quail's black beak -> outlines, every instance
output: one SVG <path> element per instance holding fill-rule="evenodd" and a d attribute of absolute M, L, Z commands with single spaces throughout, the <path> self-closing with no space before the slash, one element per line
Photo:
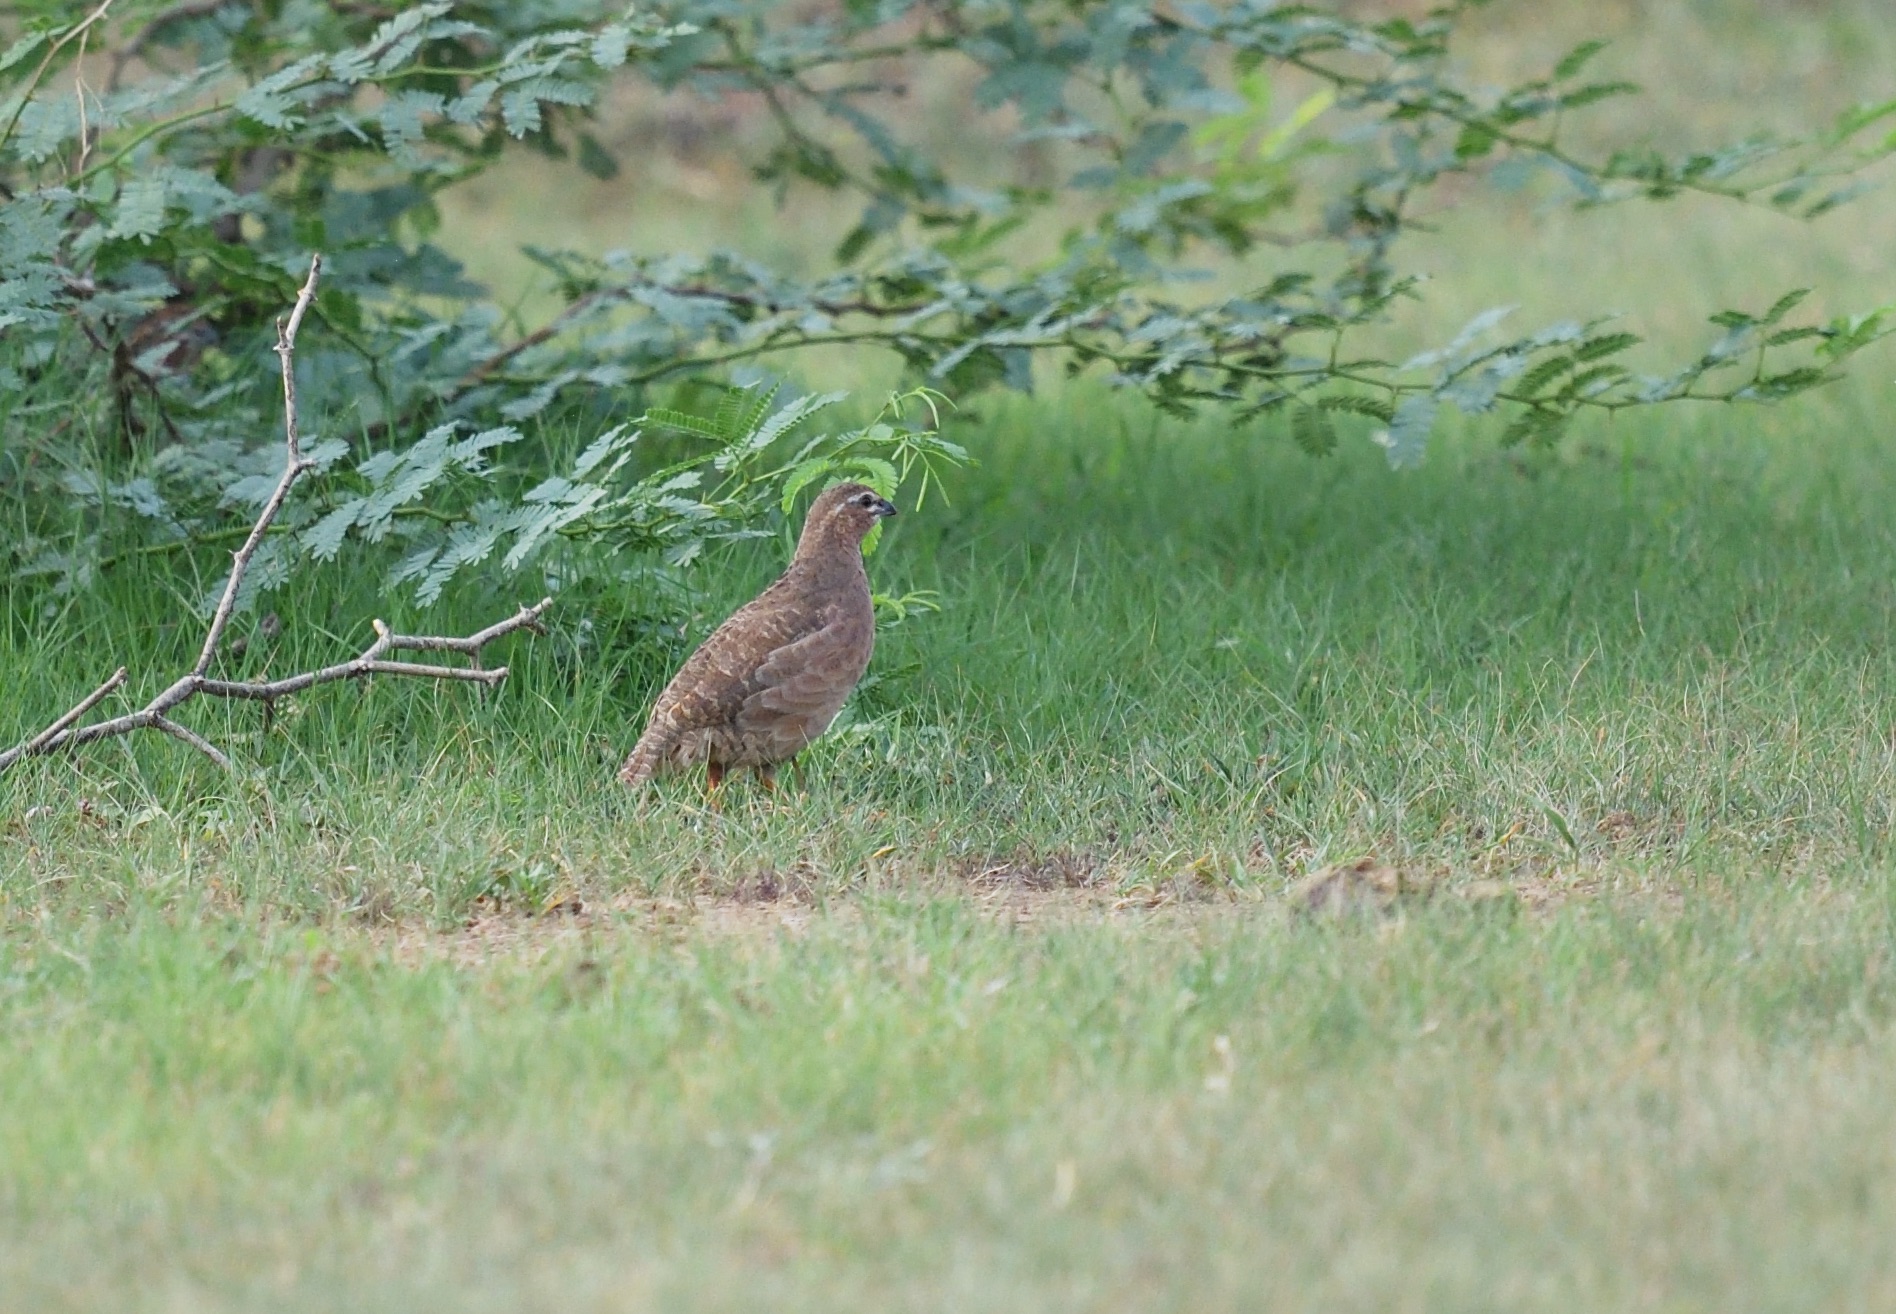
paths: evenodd
<path fill-rule="evenodd" d="M 897 506 L 885 499 L 879 499 L 872 513 L 879 519 L 892 517 L 898 514 Z"/>

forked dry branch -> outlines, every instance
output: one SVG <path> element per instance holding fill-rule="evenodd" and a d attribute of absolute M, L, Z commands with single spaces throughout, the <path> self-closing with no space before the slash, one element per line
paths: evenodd
<path fill-rule="evenodd" d="M 264 702 L 268 709 L 279 699 L 325 683 L 379 674 L 472 682 L 491 687 L 507 678 L 508 668 L 483 669 L 478 662 L 485 646 L 521 629 L 544 633 L 539 617 L 552 604 L 549 597 L 467 637 L 396 635 L 379 619 L 372 622 L 377 638 L 358 657 L 331 666 L 269 682 L 240 682 L 212 678 L 209 673 L 231 619 L 248 568 L 297 480 L 315 464 L 302 454 L 294 377 L 294 346 L 301 322 L 316 293 L 322 258 L 317 254 L 287 320 L 278 318 L 276 352 L 280 358 L 285 406 L 286 467 L 242 546 L 234 554 L 232 567 L 194 666 L 139 710 L 82 726 L 83 718 L 124 684 L 128 671 L 122 666 L 89 695 L 33 738 L 0 753 L 0 773 L 22 760 L 145 728 L 157 729 L 192 746 L 225 769 L 233 767 L 229 757 L 203 737 L 170 717 L 174 710 L 197 695 Z M 386 660 L 395 651 L 454 652 L 470 657 L 472 666 L 455 667 Z"/>

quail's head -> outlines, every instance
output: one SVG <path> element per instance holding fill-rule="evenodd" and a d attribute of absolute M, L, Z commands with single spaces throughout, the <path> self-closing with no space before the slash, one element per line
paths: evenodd
<path fill-rule="evenodd" d="M 880 520 L 897 514 L 897 508 L 870 488 L 860 483 L 844 483 L 825 490 L 811 506 L 804 532 L 805 541 L 815 535 L 825 541 L 841 541 L 858 544 Z"/>

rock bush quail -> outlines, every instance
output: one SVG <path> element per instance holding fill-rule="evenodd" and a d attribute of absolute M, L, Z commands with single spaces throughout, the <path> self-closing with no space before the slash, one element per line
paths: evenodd
<path fill-rule="evenodd" d="M 754 768 L 767 789 L 774 785 L 775 770 L 826 731 L 866 669 L 874 646 L 875 618 L 860 545 L 877 521 L 896 514 L 896 507 L 863 484 L 845 483 L 824 491 L 812 504 L 790 565 L 777 580 L 723 623 L 691 656 L 656 701 L 647 726 L 619 772 L 620 781 L 641 789 L 660 771 L 705 765 L 708 790 L 716 790 L 729 769 Z"/>

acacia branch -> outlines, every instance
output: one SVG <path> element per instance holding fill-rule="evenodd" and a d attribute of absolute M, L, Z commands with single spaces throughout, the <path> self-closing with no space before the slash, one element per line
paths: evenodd
<path fill-rule="evenodd" d="M 644 276 L 633 276 L 620 287 L 598 288 L 576 297 L 547 323 L 474 364 L 456 382 L 453 389 L 457 394 L 488 380 L 521 354 L 558 336 L 603 301 L 627 301 L 633 289 L 646 289 L 685 299 L 702 299 L 774 315 L 796 310 L 815 310 L 833 318 L 856 316 L 883 319 L 911 316 L 929 308 L 934 301 L 880 303 L 865 297 L 853 300 L 813 299 L 777 301 L 769 296 L 696 284 L 671 284 Z M 675 368 L 696 367 L 704 362 L 684 359 L 666 367 L 666 373 Z"/>
<path fill-rule="evenodd" d="M 316 293 L 322 258 L 317 254 L 288 318 L 277 321 L 277 345 L 285 402 L 286 469 L 236 553 L 195 665 L 140 709 L 91 724 L 78 724 L 96 707 L 124 684 L 127 672 L 123 666 L 85 698 L 34 737 L 0 753 L 0 774 L 22 760 L 149 728 L 180 739 L 228 771 L 232 759 L 198 733 L 172 719 L 171 712 L 197 695 L 262 702 L 271 710 L 277 700 L 321 684 L 382 674 L 497 685 L 509 675 L 507 666 L 485 669 L 478 664 L 485 646 L 522 629 L 544 634 L 540 618 L 552 602 L 549 597 L 467 637 L 396 635 L 380 618 L 372 622 L 376 638 L 357 658 L 275 681 L 240 682 L 212 678 L 209 673 L 235 610 L 247 570 L 298 479 L 315 465 L 302 454 L 294 378 L 294 350 L 297 333 Z M 471 666 L 430 665 L 387 659 L 394 651 L 453 652 L 470 658 Z"/>
<path fill-rule="evenodd" d="M 123 46 L 112 52 L 106 86 L 107 94 L 117 91 L 127 65 L 142 55 L 148 45 L 165 27 L 180 21 L 214 14 L 226 4 L 229 0 L 187 0 L 155 15 Z"/>
<path fill-rule="evenodd" d="M 476 385 L 503 367 L 519 354 L 554 337 L 591 308 L 594 304 L 614 289 L 595 289 L 576 298 L 549 322 L 471 367 L 455 384 L 455 391 L 459 392 Z"/>

